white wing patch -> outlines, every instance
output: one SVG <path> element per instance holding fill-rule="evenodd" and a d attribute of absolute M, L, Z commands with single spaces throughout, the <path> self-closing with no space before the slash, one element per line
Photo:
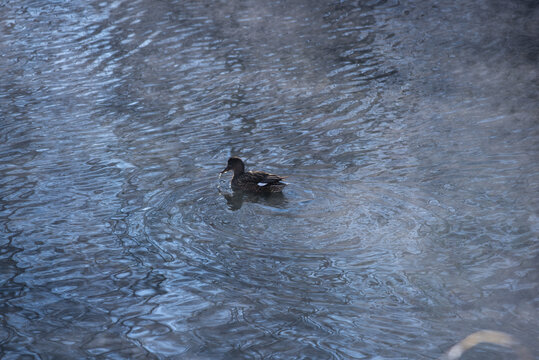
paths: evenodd
<path fill-rule="evenodd" d="M 259 182 L 257 185 L 262 187 L 263 186 L 267 185 L 267 183 Z"/>

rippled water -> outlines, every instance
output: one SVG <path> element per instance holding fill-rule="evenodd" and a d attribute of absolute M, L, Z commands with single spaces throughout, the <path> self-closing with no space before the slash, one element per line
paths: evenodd
<path fill-rule="evenodd" d="M 537 354 L 538 323 L 539 145 L 538 99 L 539 9 L 534 1 L 261 1 L 23 1 L 1 2 L 0 111 L 0 244 L 1 294 L 0 357 L 5 359 L 142 358 L 205 359 L 434 359 L 467 334 L 485 328 L 510 332 Z M 260 197 L 230 192 L 227 176 L 217 179 L 230 154 L 244 157 L 248 167 L 288 176 L 283 196 Z M 466 355 L 468 359 L 514 359 L 509 351 L 482 346 Z"/>

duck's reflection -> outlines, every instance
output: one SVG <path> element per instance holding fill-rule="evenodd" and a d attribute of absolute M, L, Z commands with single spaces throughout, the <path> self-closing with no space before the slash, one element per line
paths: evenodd
<path fill-rule="evenodd" d="M 239 210 L 242 206 L 244 202 L 259 203 L 269 206 L 279 208 L 283 208 L 287 201 L 285 196 L 281 193 L 249 193 L 241 191 L 234 191 L 231 193 L 227 193 L 219 192 L 226 199 L 229 209 L 234 211 Z"/>

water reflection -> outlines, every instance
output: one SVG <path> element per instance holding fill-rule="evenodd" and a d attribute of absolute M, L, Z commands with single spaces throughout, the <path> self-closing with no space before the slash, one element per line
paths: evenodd
<path fill-rule="evenodd" d="M 244 202 L 253 203 L 259 203 L 265 206 L 273 207 L 281 209 L 285 209 L 287 202 L 286 196 L 282 193 L 251 193 L 240 191 L 234 191 L 230 193 L 220 193 L 225 199 L 227 203 L 229 209 L 234 211 L 239 210 L 242 206 Z"/>

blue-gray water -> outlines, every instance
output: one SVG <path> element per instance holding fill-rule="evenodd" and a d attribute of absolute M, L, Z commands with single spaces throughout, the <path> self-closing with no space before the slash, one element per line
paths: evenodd
<path fill-rule="evenodd" d="M 485 328 L 509 332 L 537 355 L 539 284 L 539 101 L 538 96 L 539 8 L 535 1 L 454 1 L 188 0 L 48 1 L 0 1 L 0 358 L 5 359 L 435 359 L 467 334 Z M 231 176 L 217 177 L 231 154 L 245 158 L 248 167 L 288 176 L 284 196 L 260 197 L 232 195 L 227 183 Z M 482 345 L 466 354 L 466 359 L 515 359 L 510 351 Z"/>

